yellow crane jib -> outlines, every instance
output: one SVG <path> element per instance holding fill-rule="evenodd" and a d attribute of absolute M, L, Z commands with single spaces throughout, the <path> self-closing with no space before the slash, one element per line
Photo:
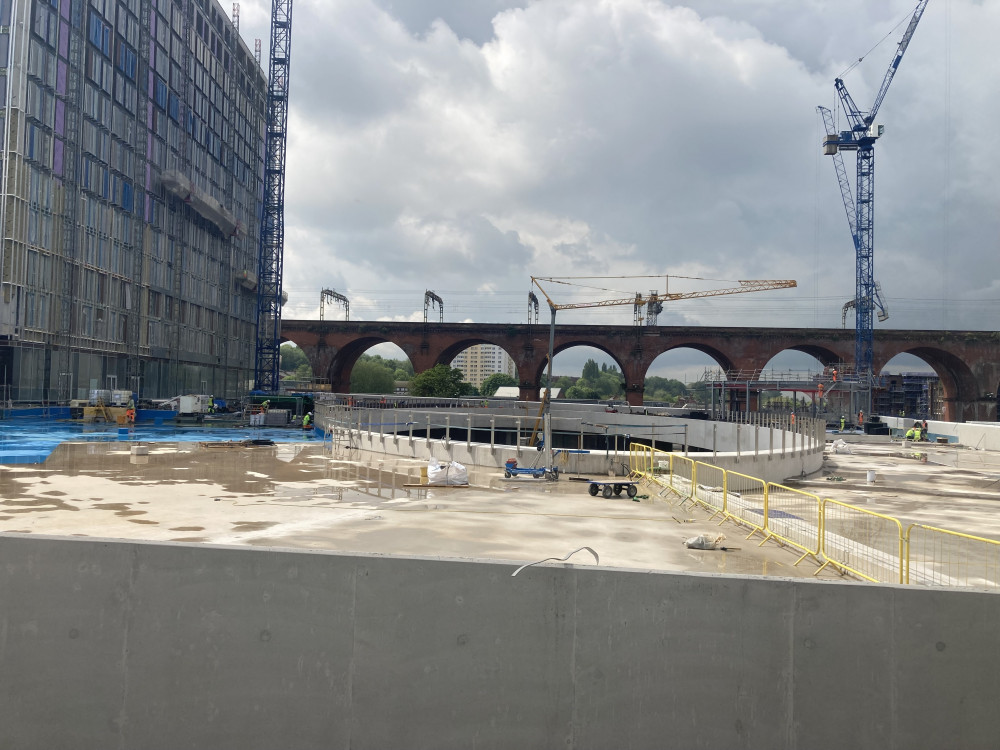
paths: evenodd
<path fill-rule="evenodd" d="M 581 302 L 555 303 L 539 282 L 577 286 L 584 286 L 579 284 L 574 284 L 571 280 L 588 280 L 622 278 L 671 278 L 667 277 L 532 277 L 532 281 L 542 292 L 551 308 L 555 310 L 591 308 L 627 305 L 641 306 L 651 302 L 670 301 L 755 292 L 797 287 L 796 280 L 736 280 L 737 286 L 732 287 L 684 292 L 656 291 L 646 295 L 637 292 L 631 296 Z M 698 280 L 694 277 L 678 277 L 673 277 Z"/>

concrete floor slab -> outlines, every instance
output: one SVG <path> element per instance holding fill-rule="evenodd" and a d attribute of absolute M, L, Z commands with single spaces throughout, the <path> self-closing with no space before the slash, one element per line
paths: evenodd
<path fill-rule="evenodd" d="M 676 498 L 591 497 L 584 482 L 565 476 L 558 483 L 524 477 L 506 481 L 500 471 L 471 469 L 469 488 L 416 487 L 423 462 L 343 451 L 332 456 L 329 446 L 295 444 L 248 448 L 210 448 L 194 443 L 149 445 L 149 456 L 132 456 L 126 444 L 62 444 L 43 465 L 0 467 L 0 532 L 313 549 L 457 558 L 510 560 L 517 565 L 566 554 L 585 545 L 596 550 L 602 566 L 731 574 L 812 576 L 814 564 L 793 565 L 797 556 L 770 544 L 760 547 L 733 524 L 721 529 L 702 510 L 682 507 Z M 727 534 L 729 551 L 689 550 L 682 541 L 698 534 Z M 568 564 L 594 565 L 592 556 L 578 553 Z"/>
<path fill-rule="evenodd" d="M 64 443 L 41 465 L 0 466 L 0 533 L 61 535 L 479 559 L 509 560 L 518 564 L 564 555 L 585 545 L 597 551 L 602 566 L 747 575 L 812 576 L 817 566 L 808 560 L 795 567 L 798 554 L 769 543 L 761 547 L 734 523 L 719 527 L 702 509 L 686 507 L 668 493 L 658 498 L 653 487 L 639 491 L 653 496 L 631 501 L 624 495 L 607 500 L 588 495 L 586 483 L 568 475 L 555 483 L 528 477 L 505 480 L 500 471 L 471 468 L 469 488 L 418 487 L 422 462 L 312 444 L 222 448 L 195 443 L 150 443 L 148 456 L 133 456 L 127 443 Z M 1000 540 L 1000 456 L 951 447 L 854 444 L 845 452 L 828 451 L 823 474 L 794 484 L 802 489 L 897 517 L 906 525 L 915 521 Z M 687 537 L 726 534 L 729 552 L 689 550 L 682 544 Z M 569 565 L 593 565 L 591 556 L 583 552 L 570 559 Z M 828 568 L 820 577 L 834 580 L 840 576 Z M 866 482 L 874 469 L 875 483 Z"/>

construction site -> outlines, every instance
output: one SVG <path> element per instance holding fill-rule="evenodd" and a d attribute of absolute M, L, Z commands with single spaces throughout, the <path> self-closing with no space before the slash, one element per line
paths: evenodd
<path fill-rule="evenodd" d="M 0 47 L 9 51 L 4 131 L 28 134 L 5 142 L 0 259 L 0 748 L 78 749 L 465 748 L 987 748 L 1000 738 L 1000 521 L 1000 428 L 975 417 L 996 412 L 995 339 L 970 332 L 959 352 L 898 337 L 877 350 L 873 322 L 888 316 L 873 270 L 874 145 L 883 132 L 876 115 L 929 0 L 918 1 L 872 106 L 861 111 L 837 78 L 846 131 L 820 106 L 857 260 L 853 330 L 745 329 L 659 326 L 658 317 L 672 301 L 796 287 L 792 279 L 737 280 L 680 293 L 668 277 L 531 277 L 527 324 L 444 324 L 444 297 L 427 289 L 422 321 L 352 321 L 349 296 L 323 285 L 318 319 L 282 322 L 285 182 L 292 2 L 273 0 L 268 72 L 239 36 L 239 5 L 228 15 L 215 0 L 29 3 L 3 6 Z M 454 362 L 475 344 L 518 383 L 510 399 L 351 393 L 351 370 L 369 347 L 396 342 L 417 374 Z M 642 403 L 650 362 L 676 343 L 729 363 L 767 362 L 788 349 L 816 357 L 815 372 L 727 366 L 705 370 L 699 384 L 705 402 L 679 408 Z M 553 399 L 553 360 L 564 349 L 591 344 L 619 362 L 623 400 L 604 403 Z M 279 368 L 283 340 L 296 342 L 316 375 L 308 393 L 287 393 Z M 564 310 L 633 306 L 632 326 L 568 326 L 556 315 Z M 878 371 L 899 351 L 937 357 L 934 373 Z M 858 156 L 853 192 L 842 159 L 845 150 Z M 343 307 L 343 321 L 325 321 L 327 307 Z M 249 405 L 230 420 L 226 400 Z M 551 315 L 540 321 L 538 291 Z"/>

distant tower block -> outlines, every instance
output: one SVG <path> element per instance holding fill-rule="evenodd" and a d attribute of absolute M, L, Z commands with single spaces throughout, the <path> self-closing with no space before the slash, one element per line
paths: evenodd
<path fill-rule="evenodd" d="M 237 33 L 239 32 L 239 26 L 240 4 L 237 2 L 233 4 L 232 19 L 232 23 Z"/>

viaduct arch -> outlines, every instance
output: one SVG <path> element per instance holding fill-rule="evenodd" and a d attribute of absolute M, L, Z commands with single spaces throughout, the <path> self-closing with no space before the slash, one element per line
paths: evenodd
<path fill-rule="evenodd" d="M 333 391 L 349 391 L 351 370 L 363 352 L 376 344 L 391 343 L 401 347 L 417 373 L 451 361 L 459 352 L 474 344 L 495 344 L 509 353 L 517 368 L 521 399 L 537 401 L 547 362 L 549 326 L 540 324 L 416 323 L 358 321 L 283 320 L 282 339 L 296 343 L 307 356 L 315 374 L 329 378 Z M 854 360 L 854 330 L 848 329 L 556 325 L 554 350 L 555 354 L 578 345 L 594 347 L 613 357 L 623 375 L 628 404 L 641 406 L 646 374 L 656 357 L 675 348 L 691 348 L 711 356 L 725 371 L 760 371 L 776 355 L 788 349 L 808 353 L 826 366 Z M 1000 392 L 1000 333 L 977 331 L 881 330 L 875 331 L 874 362 L 876 372 L 899 353 L 911 353 L 921 358 L 936 372 L 943 386 L 945 418 L 950 421 L 996 421 L 997 413 L 996 393 Z"/>

